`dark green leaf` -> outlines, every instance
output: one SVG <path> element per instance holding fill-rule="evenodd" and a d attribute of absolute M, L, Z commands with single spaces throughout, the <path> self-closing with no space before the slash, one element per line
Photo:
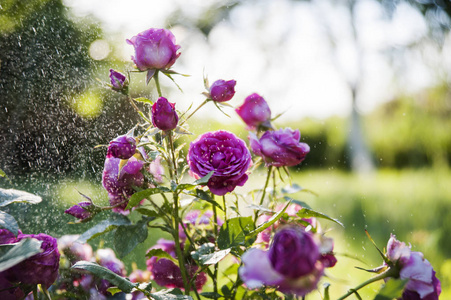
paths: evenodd
<path fill-rule="evenodd" d="M 171 190 L 165 187 L 158 187 L 156 188 L 152 188 L 140 191 L 135 193 L 131 196 L 127 205 L 126 209 L 130 209 L 136 206 L 144 199 L 152 195 L 161 193 L 170 192 L 171 192 Z"/>
<path fill-rule="evenodd" d="M 200 293 L 200 295 L 206 298 L 211 299 L 218 299 L 224 297 L 221 294 L 213 292 L 202 292 L 204 293 Z"/>
<path fill-rule="evenodd" d="M 110 231 L 115 229 L 119 226 L 124 225 L 128 225 L 130 224 L 130 220 L 126 217 L 121 215 L 115 215 L 115 216 L 109 219 L 101 221 L 101 222 L 89 229 L 80 236 L 76 241 L 83 244 L 96 237 L 104 234 Z"/>
<path fill-rule="evenodd" d="M 136 211 L 143 215 L 155 218 L 158 218 L 160 215 L 156 211 L 144 208 L 139 208 L 137 209 L 136 210 Z"/>
<path fill-rule="evenodd" d="M 35 239 L 27 238 L 22 240 L 9 249 L 5 254 L 0 257 L 0 273 L 14 266 L 28 258 L 33 256 L 41 252 L 41 247 L 42 241 Z"/>
<path fill-rule="evenodd" d="M 13 189 L 4 189 L 0 188 L 0 207 L 3 207 L 12 203 L 18 203 L 23 202 L 31 204 L 36 204 L 41 202 L 42 201 L 41 197 L 35 195 L 27 192 Z"/>
<path fill-rule="evenodd" d="M 195 181 L 194 184 L 199 185 L 206 185 L 214 173 L 214 171 L 209 172 L 208 174 L 201 178 Z"/>
<path fill-rule="evenodd" d="M 192 297 L 181 294 L 174 294 L 170 293 L 173 291 L 170 289 L 168 290 L 161 290 L 157 292 L 153 293 L 150 294 L 153 299 L 158 300 L 193 300 Z"/>
<path fill-rule="evenodd" d="M 151 249 L 146 253 L 146 257 L 149 258 L 153 257 L 164 258 L 170 260 L 176 264 L 177 266 L 178 264 L 178 260 L 177 260 L 168 253 L 161 249 Z"/>
<path fill-rule="evenodd" d="M 301 217 L 302 218 L 308 218 L 313 217 L 326 219 L 334 222 L 343 227 L 345 226 L 341 223 L 341 222 L 336 219 L 330 217 L 322 213 L 306 208 L 302 208 L 299 212 L 298 210 L 297 216 Z"/>
<path fill-rule="evenodd" d="M 144 242 L 147 238 L 148 234 L 148 230 L 147 225 L 148 220 L 144 219 L 133 225 L 122 225 L 118 227 L 115 233 L 114 238 L 114 248 L 119 258 L 122 258 L 128 254 L 140 243 Z"/>
<path fill-rule="evenodd" d="M 215 249 L 215 245 L 212 243 L 203 243 L 196 251 L 192 251 L 191 253 L 191 257 L 192 255 L 193 259 L 199 262 L 202 256 L 213 253 Z"/>
<path fill-rule="evenodd" d="M 3 228 L 8 230 L 14 234 L 16 236 L 17 236 L 19 228 L 17 223 L 15 219 L 12 215 L 7 214 L 6 212 L 0 211 L 0 228 Z"/>
<path fill-rule="evenodd" d="M 177 186 L 178 186 L 174 180 L 171 180 L 170 183 L 171 189 L 172 191 L 176 191 L 177 190 Z"/>
<path fill-rule="evenodd" d="M 147 98 L 143 97 L 138 97 L 140 98 L 134 98 L 133 100 L 137 102 L 147 103 L 148 104 L 152 105 L 154 104 L 153 101 Z"/>
<path fill-rule="evenodd" d="M 195 190 L 188 193 L 188 195 L 190 195 L 198 198 L 202 200 L 206 201 L 211 204 L 222 210 L 224 209 L 215 201 L 213 199 L 210 194 L 200 189 L 195 189 Z"/>
<path fill-rule="evenodd" d="M 375 300 L 391 300 L 397 298 L 401 298 L 404 288 L 408 281 L 409 280 L 393 279 L 388 280 L 379 292 L 374 299 Z"/>
<path fill-rule="evenodd" d="M 218 247 L 222 250 L 242 245 L 248 245 L 252 244 L 255 239 L 250 239 L 246 240 L 246 236 L 255 229 L 255 226 L 251 216 L 247 217 L 238 217 L 232 218 L 228 220 L 221 226 L 219 234 L 217 241 Z"/>
<path fill-rule="evenodd" d="M 73 269 L 80 269 L 88 271 L 98 277 L 109 281 L 112 285 L 116 286 L 121 290 L 126 293 L 130 293 L 137 284 L 131 282 L 127 279 L 116 274 L 110 270 L 104 267 L 92 262 L 84 261 L 79 261 L 72 266 Z"/>
<path fill-rule="evenodd" d="M 288 202 L 283 209 L 276 214 L 272 216 L 269 220 L 261 225 L 256 229 L 253 231 L 249 233 L 248 238 L 254 237 L 255 236 L 259 233 L 266 229 L 272 225 L 283 216 L 284 213 L 287 208 L 291 203 L 292 202 Z"/>

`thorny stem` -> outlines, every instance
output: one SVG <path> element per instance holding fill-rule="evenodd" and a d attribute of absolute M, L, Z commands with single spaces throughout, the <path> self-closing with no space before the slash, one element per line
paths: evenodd
<path fill-rule="evenodd" d="M 259 205 L 261 206 L 263 204 L 266 193 L 266 191 L 272 171 L 272 166 L 269 166 L 267 175 L 264 187 L 262 192 L 262 196 Z M 258 210 L 256 210 L 254 214 L 254 225 L 257 221 L 258 215 Z"/>
<path fill-rule="evenodd" d="M 159 72 L 160 71 L 156 70 L 154 76 L 156 86 L 159 97 L 162 97 L 162 94 L 159 81 Z"/>
<path fill-rule="evenodd" d="M 354 288 L 349 290 L 346 294 L 336 300 L 342 300 L 355 293 L 360 289 L 371 283 L 381 280 L 388 277 L 394 277 L 399 272 L 393 268 L 389 268 L 388 270 L 362 283 Z"/>
<path fill-rule="evenodd" d="M 214 266 L 214 277 L 211 279 L 213 279 L 214 289 L 214 293 L 217 294 L 218 292 L 218 270 L 219 262 L 217 262 Z M 213 218 L 214 218 L 213 222 L 214 226 L 214 231 L 215 239 L 217 242 L 218 235 L 217 216 L 217 210 L 215 205 L 212 205 L 213 211 Z"/>
<path fill-rule="evenodd" d="M 207 99 L 199 105 L 184 121 L 179 124 L 179 126 L 181 126 L 191 117 L 202 107 L 210 100 L 208 99 Z"/>

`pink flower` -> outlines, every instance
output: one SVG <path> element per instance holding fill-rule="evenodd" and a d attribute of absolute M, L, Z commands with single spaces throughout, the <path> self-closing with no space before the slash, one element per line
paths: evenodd
<path fill-rule="evenodd" d="M 135 50 L 135 54 L 132 58 L 139 70 L 143 71 L 148 70 L 169 69 L 180 55 L 177 51 L 181 46 L 174 44 L 176 43 L 174 35 L 168 29 L 159 29 L 151 28 L 131 38 L 126 40 L 128 44 L 133 45 Z"/>
<path fill-rule="evenodd" d="M 298 129 L 294 131 L 289 128 L 273 131 L 266 131 L 259 140 L 252 132 L 249 137 L 251 149 L 257 155 L 262 157 L 267 166 L 273 166 L 277 167 L 286 166 L 294 166 L 303 161 L 305 157 L 310 151 L 310 147 L 305 143 L 300 143 L 300 133 Z"/>
<path fill-rule="evenodd" d="M 391 235 L 387 245 L 387 251 L 386 256 L 399 270 L 399 277 L 402 279 L 409 279 L 403 294 L 403 299 L 420 299 L 437 300 L 441 292 L 441 288 L 440 281 L 436 278 L 435 273 L 429 261 L 424 258 L 422 252 L 412 252 L 409 246 L 402 242 L 398 241 L 394 235 Z"/>
<path fill-rule="evenodd" d="M 216 80 L 210 87 L 210 98 L 214 101 L 218 102 L 222 102 L 229 101 L 234 96 L 235 92 L 234 87 L 235 89 L 236 81 L 234 80 L 227 81 L 223 80 Z"/>
<path fill-rule="evenodd" d="M 213 175 L 209 180 L 207 185 L 212 193 L 221 196 L 233 191 L 238 186 L 243 186 L 248 178 L 247 171 L 251 163 L 251 156 L 249 151 L 246 146 L 245 142 L 228 131 L 221 130 L 214 132 L 208 132 L 198 137 L 190 146 L 187 158 L 191 174 L 197 178 L 205 176 L 211 171 L 215 171 Z"/>
<path fill-rule="evenodd" d="M 270 120 L 271 118 L 271 111 L 267 103 L 264 98 L 259 95 L 255 93 L 247 97 L 242 105 L 236 109 L 237 114 L 239 115 L 246 124 L 248 129 L 253 130 L 257 129 L 260 126 L 271 128 Z"/>

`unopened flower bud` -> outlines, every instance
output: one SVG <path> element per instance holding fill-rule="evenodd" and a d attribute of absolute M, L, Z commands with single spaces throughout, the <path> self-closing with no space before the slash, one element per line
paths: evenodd
<path fill-rule="evenodd" d="M 210 97 L 213 101 L 220 102 L 224 102 L 230 100 L 234 96 L 235 92 L 234 87 L 235 89 L 236 82 L 235 80 L 231 80 L 227 81 L 223 80 L 217 80 L 211 85 L 210 90 Z"/>
<path fill-rule="evenodd" d="M 88 202 L 81 202 L 71 207 L 64 212 L 70 215 L 71 215 L 80 220 L 84 220 L 91 217 L 92 213 L 86 209 L 85 210 L 85 206 L 86 208 L 92 205 L 92 203 Z"/>
<path fill-rule="evenodd" d="M 239 115 L 246 124 L 249 129 L 253 130 L 260 126 L 271 127 L 270 121 L 271 117 L 271 111 L 267 103 L 264 98 L 259 95 L 255 93 L 247 97 L 242 105 L 236 109 L 237 114 Z"/>
<path fill-rule="evenodd" d="M 163 131 L 171 130 L 176 129 L 178 121 L 178 116 L 175 110 L 175 103 L 170 103 L 165 97 L 161 97 L 152 105 L 152 121 L 153 125 Z"/>
<path fill-rule="evenodd" d="M 129 83 L 127 77 L 123 74 L 112 69 L 110 69 L 110 75 L 109 75 L 111 83 L 111 88 L 116 91 L 122 91 L 127 88 Z"/>
<path fill-rule="evenodd" d="M 110 143 L 108 150 L 107 156 L 112 157 L 123 159 L 128 159 L 134 155 L 135 154 L 136 146 L 136 141 L 134 137 L 124 135 L 116 138 L 112 141 Z"/>

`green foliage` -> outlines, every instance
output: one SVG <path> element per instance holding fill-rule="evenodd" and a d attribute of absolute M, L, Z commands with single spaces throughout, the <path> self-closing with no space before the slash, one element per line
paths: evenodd
<path fill-rule="evenodd" d="M 86 261 L 79 261 L 72 266 L 73 269 L 80 269 L 85 270 L 90 272 L 94 275 L 100 278 L 104 279 L 108 281 L 112 284 L 116 286 L 122 291 L 128 293 L 132 292 L 132 291 L 137 285 L 136 283 L 132 283 L 127 279 L 120 276 L 108 269 L 95 263 Z"/>
<path fill-rule="evenodd" d="M 42 198 L 33 194 L 23 191 L 12 189 L 4 189 L 0 188 L 0 207 L 3 207 L 8 205 L 12 203 L 23 203 L 36 204 L 41 202 Z"/>
<path fill-rule="evenodd" d="M 2 211 L 0 211 L 0 228 L 4 228 L 8 230 L 14 234 L 16 236 L 17 236 L 19 228 L 17 222 L 13 216 Z"/>
<path fill-rule="evenodd" d="M 404 288 L 408 281 L 409 280 L 391 279 L 390 280 L 386 282 L 386 283 L 373 300 L 388 300 L 401 298 L 403 291 Z"/>
<path fill-rule="evenodd" d="M 5 253 L 0 257 L 0 272 L 10 268 L 19 263 L 32 256 L 41 252 L 41 247 L 42 241 L 37 240 L 35 239 L 27 238 L 22 240 L 18 243 L 14 245 L 4 245 L 0 246 L 1 250 Z M 3 251 L 7 249 L 6 253 Z"/>
<path fill-rule="evenodd" d="M 255 240 L 255 238 L 247 239 L 247 238 L 254 229 L 255 231 L 255 226 L 252 217 L 235 217 L 228 220 L 221 226 L 217 242 L 219 249 L 223 250 L 234 247 L 244 246 L 245 245 L 250 246 Z"/>
<path fill-rule="evenodd" d="M 114 237 L 114 249 L 120 259 L 129 254 L 139 243 L 143 243 L 147 239 L 148 233 L 147 223 L 149 222 L 150 218 L 144 218 L 133 225 L 122 225 L 118 226 L 115 232 Z"/>
<path fill-rule="evenodd" d="M 130 220 L 126 217 L 122 215 L 114 214 L 108 219 L 100 222 L 91 228 L 86 231 L 76 240 L 80 243 L 85 243 L 93 239 L 98 236 L 102 235 L 115 229 L 120 226 L 129 225 L 131 224 Z"/>

